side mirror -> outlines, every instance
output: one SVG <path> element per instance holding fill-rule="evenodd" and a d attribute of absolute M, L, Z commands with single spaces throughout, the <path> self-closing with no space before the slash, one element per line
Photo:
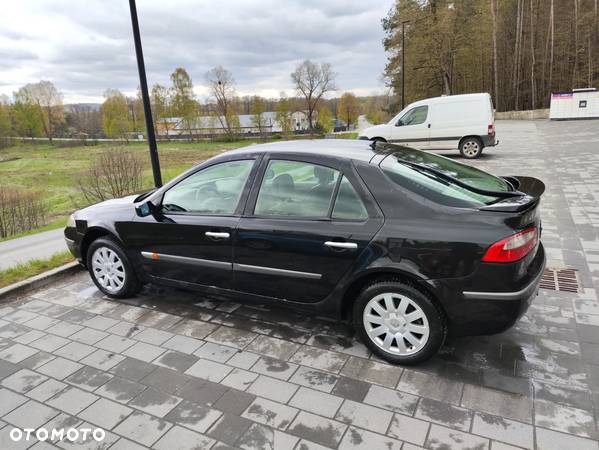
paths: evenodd
<path fill-rule="evenodd" d="M 402 120 L 401 119 L 397 119 L 399 120 L 397 121 L 396 126 L 403 126 L 404 124 Z"/>
<path fill-rule="evenodd" d="M 150 215 L 154 212 L 155 208 L 155 205 L 150 201 L 148 201 L 136 207 L 136 212 L 139 217 L 145 217 Z"/>

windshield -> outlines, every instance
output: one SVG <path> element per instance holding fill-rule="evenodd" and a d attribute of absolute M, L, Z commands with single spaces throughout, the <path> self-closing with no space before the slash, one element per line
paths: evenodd
<path fill-rule="evenodd" d="M 475 188 L 487 191 L 498 192 L 506 192 L 512 190 L 510 185 L 504 180 L 474 167 L 460 163 L 446 157 L 406 147 L 398 146 L 393 146 L 395 151 L 386 160 L 392 158 L 405 161 L 434 169 Z"/>

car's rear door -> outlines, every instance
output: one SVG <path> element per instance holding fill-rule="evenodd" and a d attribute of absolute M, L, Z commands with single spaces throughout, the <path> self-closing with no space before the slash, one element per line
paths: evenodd
<path fill-rule="evenodd" d="M 382 224 L 382 216 L 349 161 L 339 162 L 332 160 L 324 163 L 317 159 L 308 157 L 273 156 L 263 160 L 243 216 L 239 223 L 234 244 L 234 268 L 236 289 L 248 293 L 299 302 L 316 302 L 325 298 L 333 289 L 341 277 L 350 269 Z"/>

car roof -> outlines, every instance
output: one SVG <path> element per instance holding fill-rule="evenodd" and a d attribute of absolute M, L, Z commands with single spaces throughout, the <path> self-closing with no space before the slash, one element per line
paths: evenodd
<path fill-rule="evenodd" d="M 309 155 L 332 156 L 340 159 L 364 161 L 369 162 L 375 155 L 380 153 L 380 150 L 373 149 L 371 141 L 363 140 L 337 139 L 300 139 L 302 140 L 285 141 L 262 144 L 256 144 L 226 152 L 226 156 L 235 155 L 240 155 L 260 153 L 270 153 L 283 155 L 287 153 L 297 155 Z"/>

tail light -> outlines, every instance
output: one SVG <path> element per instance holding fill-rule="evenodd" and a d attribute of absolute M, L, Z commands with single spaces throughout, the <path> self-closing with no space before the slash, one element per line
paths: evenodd
<path fill-rule="evenodd" d="M 495 133 L 494 128 L 494 124 L 489 124 L 488 127 L 488 134 L 489 136 L 493 136 Z"/>
<path fill-rule="evenodd" d="M 520 260 L 536 247 L 538 240 L 538 232 L 536 227 L 530 227 L 507 238 L 501 240 L 491 245 L 485 254 L 482 260 L 483 262 L 504 263 L 514 262 Z"/>

